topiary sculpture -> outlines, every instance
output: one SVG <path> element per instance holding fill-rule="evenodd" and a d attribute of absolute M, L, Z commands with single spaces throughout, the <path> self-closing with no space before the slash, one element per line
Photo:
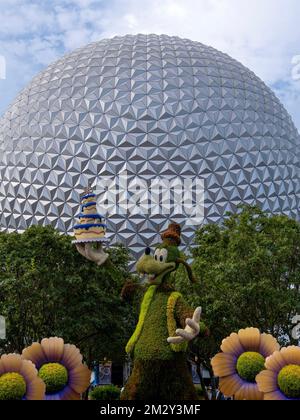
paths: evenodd
<path fill-rule="evenodd" d="M 150 248 L 146 248 L 144 255 L 139 259 L 136 265 L 137 272 L 147 276 L 147 282 L 144 295 L 142 300 L 139 318 L 136 328 L 126 347 L 126 352 L 133 356 L 134 364 L 132 373 L 121 395 L 122 400 L 198 400 L 197 395 L 187 363 L 186 356 L 187 344 L 199 334 L 201 310 L 200 306 L 194 312 L 186 303 L 182 295 L 173 289 L 170 275 L 182 264 L 186 267 L 190 280 L 194 281 L 191 268 L 180 256 L 179 248 L 181 232 L 180 225 L 171 222 L 168 229 L 161 235 L 162 243 L 157 246 L 152 256 Z M 99 265 L 106 264 L 107 260 L 101 245 L 94 249 L 91 243 L 76 243 L 79 252 L 88 259 L 94 261 Z M 122 294 L 126 297 L 134 291 L 135 287 L 130 281 L 124 286 Z"/>

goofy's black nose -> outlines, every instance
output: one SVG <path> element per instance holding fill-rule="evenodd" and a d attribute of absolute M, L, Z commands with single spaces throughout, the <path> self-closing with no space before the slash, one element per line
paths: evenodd
<path fill-rule="evenodd" d="M 150 255 L 151 251 L 150 247 L 146 247 L 145 251 L 145 255 Z"/>

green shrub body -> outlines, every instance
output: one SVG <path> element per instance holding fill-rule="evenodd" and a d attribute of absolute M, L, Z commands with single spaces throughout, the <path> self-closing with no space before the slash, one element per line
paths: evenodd
<path fill-rule="evenodd" d="M 21 400 L 24 396 L 26 392 L 26 383 L 24 379 L 20 374 L 16 373 L 7 373 L 0 376 L 0 400 Z"/>
<path fill-rule="evenodd" d="M 289 398 L 300 398 L 300 366 L 296 365 L 289 365 L 285 367 L 280 371 L 277 379 L 280 390 Z"/>
<path fill-rule="evenodd" d="M 62 365 L 58 363 L 49 363 L 42 366 L 39 370 L 39 377 L 45 382 L 46 388 L 46 394 L 52 394 L 60 391 L 67 385 L 68 381 L 68 373 L 66 368 Z"/>
<path fill-rule="evenodd" d="M 264 368 L 265 359 L 262 355 L 256 352 L 244 352 L 239 358 L 237 362 L 237 371 L 240 377 L 248 382 L 255 383 L 255 378 Z"/>
<path fill-rule="evenodd" d="M 120 390 L 117 386 L 111 385 L 104 385 L 102 386 L 98 386 L 93 389 L 90 393 L 90 399 L 93 400 L 119 400 L 120 396 Z"/>

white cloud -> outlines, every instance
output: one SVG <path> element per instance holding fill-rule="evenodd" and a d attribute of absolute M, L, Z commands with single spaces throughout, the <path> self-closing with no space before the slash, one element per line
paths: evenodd
<path fill-rule="evenodd" d="M 134 30 L 135 31 L 138 27 L 138 21 L 135 16 L 134 14 L 126 14 L 124 17 L 124 19 L 127 25 L 130 30 Z"/>
<path fill-rule="evenodd" d="M 192 39 L 212 46 L 227 53 L 247 66 L 271 86 L 275 85 L 277 93 L 293 116 L 300 128 L 300 116 L 298 112 L 300 92 L 300 83 L 292 80 L 292 57 L 300 54 L 300 34 L 299 30 L 300 2 L 296 0 L 224 0 L 67 0 L 54 0 L 50 2 L 43 2 L 31 0 L 14 0 L 7 2 L 0 0 L 1 16 L 0 36 L 5 36 L 0 42 L 0 54 L 6 55 L 7 61 L 17 62 L 19 57 L 24 58 L 24 53 L 29 57 L 27 64 L 29 74 L 41 66 L 45 65 L 65 52 L 101 38 L 130 33 L 164 33 Z M 0 80 L 0 110 L 1 108 L 1 84 Z"/>
<path fill-rule="evenodd" d="M 0 33 L 7 39 L 19 36 L 23 36 L 41 31 L 51 30 L 54 26 L 55 18 L 53 11 L 44 10 L 41 5 L 33 4 L 26 1 L 22 4 L 13 7 L 9 4 L 9 8 L 1 5 L 1 18 Z"/>
<path fill-rule="evenodd" d="M 68 51 L 85 45 L 86 44 L 90 42 L 91 38 L 91 32 L 84 28 L 82 29 L 76 29 L 67 31 L 64 36 L 64 45 Z"/>

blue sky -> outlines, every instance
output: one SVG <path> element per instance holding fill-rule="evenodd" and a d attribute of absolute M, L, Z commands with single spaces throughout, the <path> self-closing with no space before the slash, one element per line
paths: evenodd
<path fill-rule="evenodd" d="M 300 24 L 300 0 L 69 0 L 0 0 L 0 114 L 2 114 L 17 94 L 31 79 L 36 73 L 67 52 L 101 38 L 130 33 L 163 33 L 185 37 L 214 47 L 236 58 L 252 70 L 273 88 L 292 116 L 296 125 L 300 130 L 300 64 Z M 1 79 L 1 64 L 4 56 L 6 64 L 6 79 Z"/>

